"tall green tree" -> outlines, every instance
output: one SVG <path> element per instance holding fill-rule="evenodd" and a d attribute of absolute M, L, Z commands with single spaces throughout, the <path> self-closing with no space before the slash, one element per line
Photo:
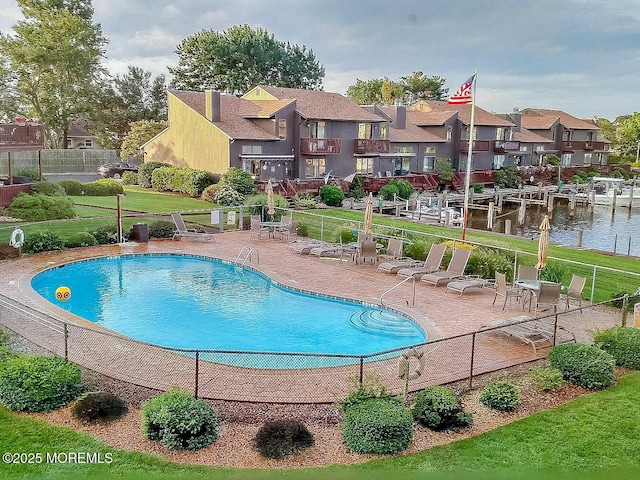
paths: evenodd
<path fill-rule="evenodd" d="M 325 72 L 313 53 L 304 46 L 293 45 L 277 40 L 274 35 L 261 28 L 253 29 L 247 25 L 233 26 L 222 33 L 210 30 L 203 30 L 183 40 L 175 51 L 179 58 L 177 67 L 168 69 L 173 76 L 171 84 L 173 88 L 201 91 L 209 87 L 235 94 L 243 93 L 260 84 L 265 85 L 307 89 L 320 89 Z"/>
<path fill-rule="evenodd" d="M 93 108 L 97 93 L 97 84 L 104 72 L 100 65 L 104 46 L 108 41 L 102 34 L 101 26 L 92 21 L 93 9 L 91 0 L 16 0 L 25 19 L 13 26 L 14 35 L 0 35 L 0 55 L 8 59 L 10 67 L 16 78 L 16 87 L 21 103 L 27 106 L 32 114 L 38 117 L 46 126 L 48 143 L 52 146 L 66 148 L 66 135 L 74 119 L 85 116 Z"/>
<path fill-rule="evenodd" d="M 159 122 L 144 120 L 131 123 L 129 131 L 122 143 L 121 154 L 121 158 L 135 157 L 139 157 L 141 156 L 139 148 L 149 140 L 168 127 L 168 123 L 163 121 Z"/>
<path fill-rule="evenodd" d="M 399 81 L 390 80 L 386 77 L 364 81 L 357 79 L 355 84 L 348 87 L 346 96 L 360 105 L 371 104 L 393 104 L 398 101 L 405 105 L 410 105 L 423 100 L 447 100 L 448 89 L 444 88 L 445 79 L 438 76 L 427 76 L 419 71 L 415 71 L 410 75 L 401 77 Z"/>
<path fill-rule="evenodd" d="M 422 100 L 437 100 L 442 101 L 447 99 L 448 89 L 444 88 L 445 79 L 438 76 L 426 76 L 420 71 L 414 71 L 410 76 L 401 77 L 399 84 L 402 88 L 406 104 L 416 103 Z"/>
<path fill-rule="evenodd" d="M 356 78 L 356 83 L 347 88 L 346 95 L 351 100 L 360 105 L 367 105 L 382 104 L 382 90 L 384 79 L 375 79 L 364 81 Z"/>
<path fill-rule="evenodd" d="M 89 124 L 89 128 L 97 137 L 100 144 L 105 148 L 120 149 L 123 139 L 129 131 L 131 123 L 143 120 L 156 121 L 166 120 L 167 116 L 166 81 L 164 74 L 153 78 L 151 73 L 139 67 L 130 65 L 126 74 L 116 76 L 103 82 L 99 103 L 92 113 Z"/>

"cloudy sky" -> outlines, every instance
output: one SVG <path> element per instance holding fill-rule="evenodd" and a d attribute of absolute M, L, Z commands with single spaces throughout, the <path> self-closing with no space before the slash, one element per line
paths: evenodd
<path fill-rule="evenodd" d="M 112 74 L 123 73 L 129 64 L 140 66 L 157 74 L 168 73 L 166 67 L 177 64 L 176 47 L 181 40 L 203 29 L 223 30 L 239 24 L 265 28 L 279 39 L 311 48 L 326 71 L 324 90 L 342 93 L 358 79 L 365 80 L 387 76 L 394 81 L 414 71 L 444 77 L 451 93 L 478 69 L 477 105 L 492 112 L 510 112 L 515 107 L 557 108 L 583 118 L 601 117 L 610 118 L 640 110 L 640 89 L 636 86 L 640 76 L 640 0 L 461 0 L 455 1 L 407 0 L 94 0 L 94 20 L 102 25 L 104 35 L 109 38 L 104 64 Z M 15 0 L 0 0 L 0 31 L 7 34 L 22 15 Z"/>

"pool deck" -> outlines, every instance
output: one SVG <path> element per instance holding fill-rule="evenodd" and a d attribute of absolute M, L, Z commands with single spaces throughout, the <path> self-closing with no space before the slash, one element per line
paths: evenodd
<path fill-rule="evenodd" d="M 146 253 L 179 253 L 202 255 L 235 262 L 243 247 L 252 253 L 245 263 L 283 285 L 314 292 L 377 304 L 381 295 L 400 282 L 396 276 L 377 272 L 374 265 L 357 265 L 352 261 L 312 257 L 298 254 L 287 248 L 287 242 L 269 241 L 250 242 L 250 231 L 217 234 L 215 243 L 192 240 L 166 240 L 76 249 L 32 255 L 0 262 L 0 293 L 18 303 L 86 327 L 86 322 L 43 300 L 30 289 L 29 280 L 37 271 L 74 260 L 103 256 Z M 233 400 L 307 403 L 335 401 L 349 391 L 348 378 L 358 374 L 358 366 L 296 370 L 260 370 L 226 366 L 201 356 L 198 388 L 200 396 Z M 69 330 L 69 359 L 113 377 L 152 388 L 165 389 L 175 384 L 194 389 L 193 359 L 118 337 L 91 336 L 96 327 L 91 323 L 92 329 Z M 407 306 L 405 300 L 411 301 L 414 292 L 411 283 L 403 285 L 385 297 L 394 308 L 412 317 L 428 333 L 429 341 L 462 335 L 479 330 L 482 325 L 492 321 L 517 317 L 524 313 L 520 304 L 515 302 L 503 311 L 500 297 L 493 306 L 494 291 L 489 288 L 469 289 L 462 296 L 457 292 L 445 292 L 445 286 L 435 287 L 416 282 L 415 304 Z M 427 385 L 454 381 L 467 376 L 471 337 L 467 336 L 425 347 L 427 361 L 424 373 L 409 385 L 409 390 L 416 390 Z M 542 357 L 548 353 L 548 348 L 541 348 L 534 354 L 531 346 L 496 332 L 477 335 L 474 375 Z M 621 323 L 618 310 L 600 306 L 561 314 L 560 323 L 575 334 L 578 341 L 589 342 L 589 330 L 611 326 Z M 31 322 L 25 319 L 9 321 L 4 314 L 0 321 L 36 343 L 60 353 L 58 344 L 51 349 L 51 332 L 40 322 Z M 364 373 L 375 373 L 389 390 L 399 392 L 404 386 L 397 376 L 397 359 L 366 365 Z"/>

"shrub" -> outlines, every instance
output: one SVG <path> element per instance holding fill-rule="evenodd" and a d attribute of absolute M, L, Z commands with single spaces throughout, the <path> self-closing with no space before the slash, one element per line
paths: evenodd
<path fill-rule="evenodd" d="M 309 235 L 309 226 L 305 224 L 299 224 L 297 228 L 297 235 L 301 237 L 308 237 Z"/>
<path fill-rule="evenodd" d="M 522 183 L 522 179 L 518 173 L 514 168 L 509 166 L 510 167 L 504 167 L 500 169 L 495 172 L 495 184 L 501 188 L 516 188 L 520 187 Z"/>
<path fill-rule="evenodd" d="M 541 271 L 540 276 L 541 280 L 543 280 L 558 283 L 562 283 L 567 271 L 566 266 L 558 262 L 547 262 L 546 267 Z"/>
<path fill-rule="evenodd" d="M 609 387 L 613 382 L 614 378 L 615 360 L 613 356 L 595 346 L 575 343 L 577 344 L 564 344 L 553 347 L 549 354 L 548 359 L 552 366 L 561 371 L 564 379 L 575 385 L 590 389 L 601 389 Z"/>
<path fill-rule="evenodd" d="M 217 203 L 216 193 L 217 189 L 217 185 L 210 185 L 203 190 L 201 197 L 202 200 L 212 203 Z"/>
<path fill-rule="evenodd" d="M 87 232 L 79 232 L 69 237 L 65 242 L 65 248 L 72 248 L 92 246 L 98 245 L 98 241 L 91 233 Z"/>
<path fill-rule="evenodd" d="M 297 208 L 304 209 L 315 209 L 316 205 L 316 201 L 311 195 L 307 194 L 296 194 L 295 198 L 294 200 Z"/>
<path fill-rule="evenodd" d="M 422 240 L 418 240 L 411 243 L 404 248 L 406 255 L 414 259 L 419 260 L 425 260 L 432 244 Z"/>
<path fill-rule="evenodd" d="M 529 373 L 532 378 L 540 389 L 546 391 L 551 391 L 560 387 L 564 382 L 562 372 L 556 368 L 552 367 L 533 367 Z"/>
<path fill-rule="evenodd" d="M 484 189 L 484 185 L 482 184 L 474 184 L 473 187 L 473 192 L 479 194 L 483 193 Z"/>
<path fill-rule="evenodd" d="M 611 355 L 615 358 L 616 364 L 625 368 L 640 370 L 640 330 L 628 327 L 615 327 L 597 332 L 594 336 L 594 344 L 598 347 Z"/>
<path fill-rule="evenodd" d="M 81 374 L 78 367 L 58 357 L 28 356 L 19 356 L 7 360 L 0 365 L 0 401 L 9 409 L 19 411 L 46 412 L 66 405 L 80 393 L 80 384 Z"/>
<path fill-rule="evenodd" d="M 434 430 L 443 430 L 451 427 L 466 426 L 470 424 L 472 420 L 471 415 L 460 415 L 462 413 L 457 397 L 450 389 L 439 386 L 431 386 L 419 393 L 416 398 L 416 401 L 412 409 L 412 414 L 414 419 L 424 426 Z"/>
<path fill-rule="evenodd" d="M 453 169 L 451 165 L 451 161 L 449 159 L 441 157 L 437 157 L 435 160 L 435 168 L 438 175 L 439 182 L 444 182 L 452 180 L 453 176 Z"/>
<path fill-rule="evenodd" d="M 130 171 L 126 171 L 122 173 L 121 184 L 124 185 L 137 185 L 138 183 L 138 173 L 136 172 Z"/>
<path fill-rule="evenodd" d="M 205 189 L 214 183 L 214 176 L 208 171 L 186 168 L 164 166 L 154 169 L 150 183 L 155 190 L 164 191 L 173 191 L 187 194 L 193 197 L 200 196 Z"/>
<path fill-rule="evenodd" d="M 32 185 L 32 192 L 44 195 L 51 196 L 63 196 L 67 194 L 64 188 L 57 183 L 52 183 L 45 181 L 40 181 L 42 182 L 37 182 Z"/>
<path fill-rule="evenodd" d="M 159 162 L 145 162 L 139 167 L 138 172 L 138 185 L 145 188 L 152 188 L 152 175 L 154 170 L 161 167 L 165 167 L 170 165 Z"/>
<path fill-rule="evenodd" d="M 353 181 L 349 185 L 349 189 L 348 196 L 353 198 L 357 200 L 364 198 L 366 194 L 362 186 L 362 176 L 359 174 L 355 175 Z"/>
<path fill-rule="evenodd" d="M 220 183 L 210 187 L 212 190 L 212 201 L 220 205 L 227 206 L 236 206 L 243 205 L 245 201 L 245 196 L 237 191 L 228 183 Z"/>
<path fill-rule="evenodd" d="M 84 192 L 84 185 L 80 182 L 73 180 L 63 180 L 56 183 L 63 188 L 67 195 L 78 196 L 82 195 Z"/>
<path fill-rule="evenodd" d="M 397 186 L 398 192 L 398 196 L 405 200 L 409 199 L 409 198 L 413 192 L 413 188 L 409 182 L 405 180 L 397 179 L 393 179 L 388 184 Z"/>
<path fill-rule="evenodd" d="M 23 168 L 16 171 L 15 176 L 24 177 L 28 178 L 32 181 L 35 182 L 40 180 L 40 174 L 38 170 L 34 169 L 27 168 Z"/>
<path fill-rule="evenodd" d="M 12 358 L 16 358 L 18 355 L 11 350 L 8 346 L 3 344 L 4 345 L 0 345 L 0 364 Z"/>
<path fill-rule="evenodd" d="M 148 230 L 150 238 L 172 238 L 174 234 L 175 228 L 174 224 L 175 223 L 163 220 L 160 220 L 152 222 L 148 225 Z"/>
<path fill-rule="evenodd" d="M 301 422 L 296 420 L 279 420 L 275 421 L 267 421 L 258 431 L 254 439 L 254 446 L 265 458 L 281 459 L 287 456 L 298 453 L 314 445 L 314 440 L 313 436 Z"/>
<path fill-rule="evenodd" d="M 378 195 L 380 197 L 387 201 L 394 200 L 394 197 L 399 195 L 399 190 L 397 185 L 390 182 L 385 185 L 379 190 Z"/>
<path fill-rule="evenodd" d="M 520 403 L 520 397 L 518 387 L 511 382 L 504 380 L 489 385 L 483 390 L 479 398 L 479 401 L 490 408 L 501 411 L 513 411 Z"/>
<path fill-rule="evenodd" d="M 640 303 L 640 294 L 636 295 L 630 292 L 619 292 L 612 295 L 611 305 L 617 308 L 622 309 L 624 302 L 624 296 L 628 295 L 627 311 L 632 312 L 634 308 L 635 303 Z"/>
<path fill-rule="evenodd" d="M 74 417 L 80 420 L 84 423 L 103 422 L 110 421 L 119 418 L 127 412 L 127 408 L 123 400 L 113 394 L 97 391 L 99 392 L 88 392 L 79 397 L 72 407 L 72 413 Z"/>
<path fill-rule="evenodd" d="M 25 253 L 38 253 L 48 251 L 62 250 L 64 247 L 64 241 L 55 233 L 49 231 L 45 232 L 35 232 L 31 233 L 25 237 L 25 241 L 21 250 Z"/>
<path fill-rule="evenodd" d="M 106 225 L 97 228 L 92 234 L 96 240 L 99 245 L 114 244 L 118 242 L 117 235 L 117 225 Z"/>
<path fill-rule="evenodd" d="M 470 274 L 474 275 L 478 275 L 484 278 L 495 278 L 496 271 L 505 273 L 508 278 L 512 278 L 512 273 L 513 263 L 512 259 L 508 256 L 486 248 L 477 248 L 471 254 L 468 262 L 466 271 Z"/>
<path fill-rule="evenodd" d="M 245 203 L 252 215 L 263 215 L 261 214 L 267 215 L 267 194 L 258 194 L 246 198 Z M 278 218 L 283 214 L 284 210 L 288 209 L 289 205 L 285 198 L 277 194 L 274 194 L 274 204 L 276 212 L 273 217 Z"/>
<path fill-rule="evenodd" d="M 258 191 L 253 178 L 250 173 L 235 167 L 231 167 L 226 172 L 221 175 L 219 183 L 226 184 L 230 186 L 234 190 L 243 196 L 251 195 Z"/>
<path fill-rule="evenodd" d="M 32 194 L 20 193 L 14 199 L 8 209 L 12 217 L 21 219 L 27 221 L 40 221 L 73 218 L 75 215 L 72 202 L 68 198 L 61 196 L 50 196 L 39 194 Z"/>
<path fill-rule="evenodd" d="M 344 195 L 342 191 L 339 187 L 332 185 L 323 185 L 320 189 L 320 196 L 322 200 L 325 204 L 329 206 L 340 207 L 344 199 Z"/>
<path fill-rule="evenodd" d="M 143 425 L 143 435 L 152 440 L 159 440 L 161 444 L 170 449 L 198 450 L 212 444 L 218 439 L 217 423 L 217 417 L 213 409 L 203 401 L 195 398 L 181 389 L 174 388 L 144 403 L 142 407 Z"/>
<path fill-rule="evenodd" d="M 385 398 L 370 398 L 349 407 L 345 412 L 343 426 L 343 437 L 345 442 L 354 452 L 361 453 L 391 454 L 405 450 L 410 445 L 412 438 L 413 423 L 410 410 L 399 402 Z"/>
<path fill-rule="evenodd" d="M 393 400 L 393 397 L 387 393 L 385 388 L 380 382 L 378 378 L 375 374 L 365 374 L 365 376 L 362 383 L 355 377 L 350 378 L 351 386 L 350 393 L 345 399 L 338 403 L 339 408 L 344 411 L 353 406 L 373 398 L 381 398 L 391 400 Z"/>
<path fill-rule="evenodd" d="M 84 195 L 91 196 L 113 196 L 124 192 L 122 184 L 113 179 L 110 178 L 106 179 L 102 179 L 86 183 L 83 188 Z"/>

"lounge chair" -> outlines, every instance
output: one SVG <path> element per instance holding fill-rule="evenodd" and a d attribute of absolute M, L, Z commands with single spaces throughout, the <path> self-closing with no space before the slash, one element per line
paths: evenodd
<path fill-rule="evenodd" d="M 315 239 L 305 238 L 307 239 L 299 239 L 288 243 L 287 248 L 291 250 L 296 253 L 303 255 L 308 255 L 312 249 L 319 247 L 328 245 L 327 242 Z"/>
<path fill-rule="evenodd" d="M 536 319 L 526 316 L 520 316 L 514 318 L 489 322 L 481 326 L 481 330 L 490 328 L 510 336 L 517 338 L 527 344 L 531 345 L 535 354 L 540 346 L 550 346 L 557 344 L 571 342 L 576 342 L 575 335 L 561 326 L 554 327 L 554 323 L 549 321 Z"/>
<path fill-rule="evenodd" d="M 487 280 L 476 276 L 467 276 L 463 278 L 456 280 L 450 282 L 446 284 L 445 292 L 452 291 L 460 293 L 461 297 L 468 289 L 481 289 L 491 283 Z"/>
<path fill-rule="evenodd" d="M 424 262 L 410 258 L 403 258 L 390 261 L 386 261 L 378 264 L 377 271 L 382 271 L 388 274 L 392 274 L 397 273 L 400 269 L 405 268 L 414 267 L 422 265 Z"/>
<path fill-rule="evenodd" d="M 368 241 L 364 240 L 360 245 L 356 253 L 355 260 L 356 264 L 362 264 L 371 263 L 372 265 L 376 265 L 378 261 L 378 256 L 377 249 L 375 241 Z"/>
<path fill-rule="evenodd" d="M 387 248 L 385 252 L 378 255 L 379 260 L 384 261 L 382 262 L 393 261 L 402 258 L 403 248 L 403 243 L 402 239 L 398 238 L 390 238 L 388 242 Z"/>
<path fill-rule="evenodd" d="M 409 267 L 404 267 L 397 270 L 397 276 L 420 278 L 424 275 L 438 271 L 441 267 L 442 260 L 446 249 L 446 245 L 433 244 L 432 245 L 425 261 L 422 265 L 416 265 Z"/>
<path fill-rule="evenodd" d="M 310 257 L 311 256 L 337 258 L 342 259 L 345 255 L 350 257 L 354 254 L 354 249 L 346 246 L 341 243 L 326 243 L 322 245 L 311 248 L 309 252 Z"/>
<path fill-rule="evenodd" d="M 195 229 L 188 229 L 180 213 L 172 213 L 171 216 L 175 226 L 175 230 L 172 239 L 191 238 L 200 240 L 211 241 L 215 242 L 214 234 L 206 233 L 201 232 Z"/>
<path fill-rule="evenodd" d="M 444 283 L 445 284 L 453 280 L 463 278 L 465 277 L 464 273 L 471 251 L 467 249 L 459 248 L 455 250 L 453 255 L 446 271 L 440 271 L 426 274 L 422 276 L 420 280 L 421 282 L 437 286 Z"/>

